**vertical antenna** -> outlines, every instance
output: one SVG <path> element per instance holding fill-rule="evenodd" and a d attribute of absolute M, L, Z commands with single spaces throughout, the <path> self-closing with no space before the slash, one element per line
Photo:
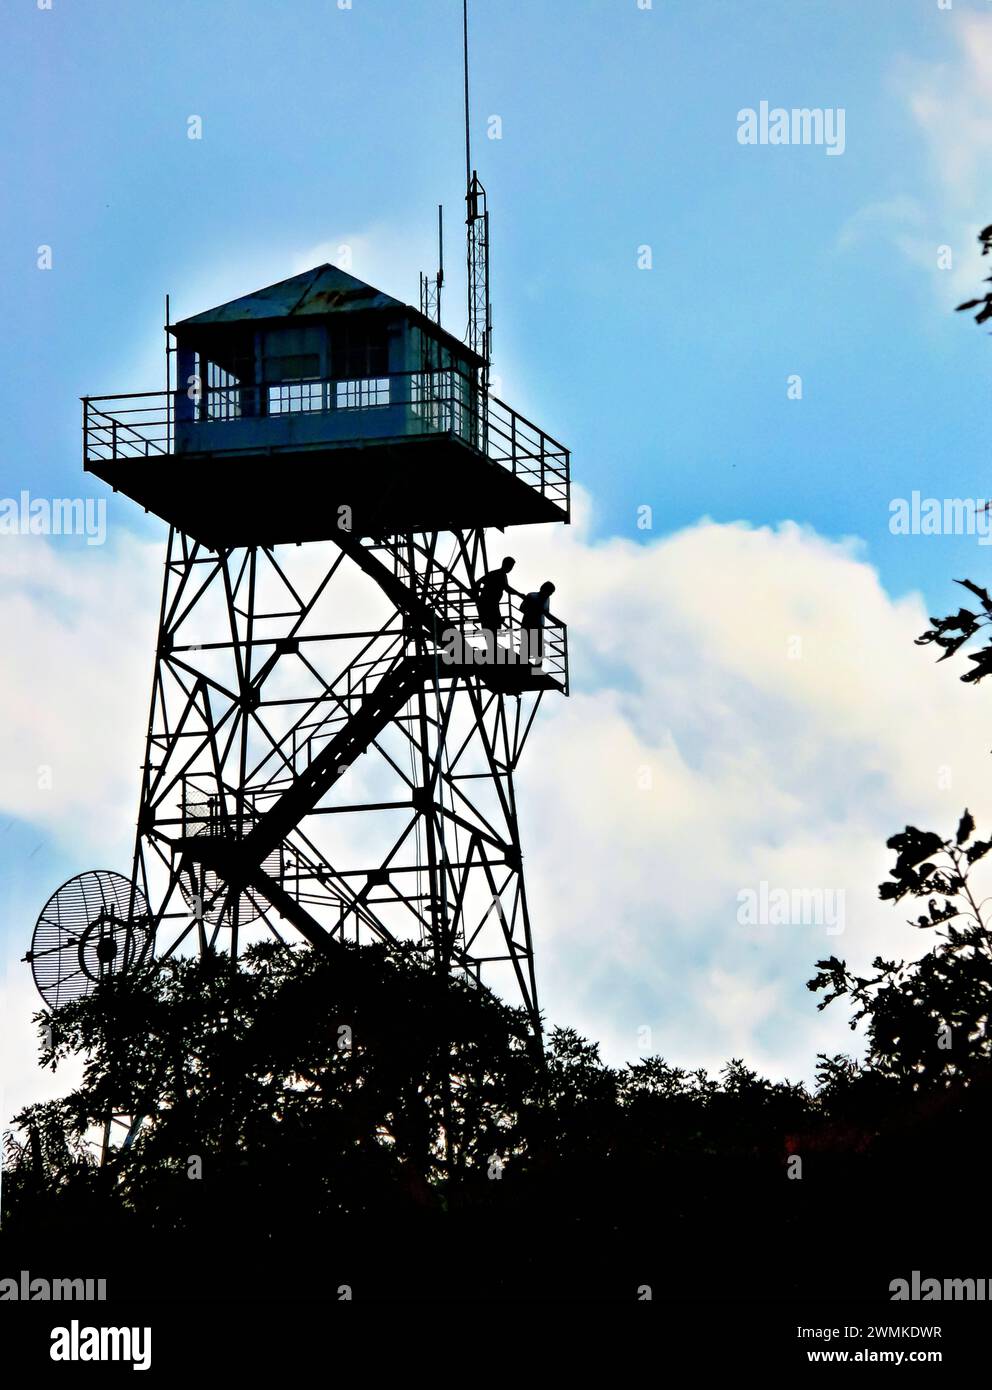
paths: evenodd
<path fill-rule="evenodd" d="M 463 0 L 463 35 L 467 190 L 466 194 L 467 216 L 468 345 L 483 359 L 481 382 L 483 393 L 488 392 L 490 370 L 492 329 L 489 287 L 489 220 L 485 191 L 471 162 L 468 45 L 468 0 Z"/>
<path fill-rule="evenodd" d="M 440 311 L 441 291 L 443 287 L 443 205 L 438 204 L 438 262 L 437 279 L 438 301 L 438 313 L 437 320 L 440 324 L 441 315 Z"/>
<path fill-rule="evenodd" d="M 441 300 L 443 284 L 443 206 L 438 204 L 438 264 L 435 279 L 421 272 L 420 277 L 420 310 L 425 317 L 441 325 Z"/>
<path fill-rule="evenodd" d="M 470 189 L 472 180 L 470 128 L 469 73 L 468 26 L 468 0 L 463 0 L 463 59 L 464 81 L 465 135 L 466 167 L 466 188 Z"/>
<path fill-rule="evenodd" d="M 170 296 L 166 292 L 165 299 L 165 354 L 166 376 L 166 450 L 171 452 L 172 427 L 171 353 L 169 334 L 170 324 Z"/>

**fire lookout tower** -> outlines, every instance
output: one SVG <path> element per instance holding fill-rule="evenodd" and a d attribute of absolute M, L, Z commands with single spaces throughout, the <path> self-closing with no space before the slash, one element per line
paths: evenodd
<path fill-rule="evenodd" d="M 168 542 L 130 893 L 100 905 L 102 970 L 146 955 L 169 956 L 185 942 L 235 952 L 254 932 L 299 933 L 315 947 L 342 940 L 413 941 L 441 971 L 462 973 L 517 995 L 539 1027 L 532 944 L 512 778 L 544 692 L 568 693 L 566 630 L 548 615 L 538 657 L 521 638 L 520 593 L 507 589 L 496 635 L 483 631 L 477 605 L 478 581 L 490 568 L 486 529 L 569 520 L 569 453 L 563 446 L 488 392 L 488 360 L 431 318 L 328 264 L 168 326 L 176 372 L 165 392 L 84 399 L 84 468 L 169 524 Z M 32 952 L 36 978 L 66 998 L 88 987 L 83 945 L 45 909 Z"/>

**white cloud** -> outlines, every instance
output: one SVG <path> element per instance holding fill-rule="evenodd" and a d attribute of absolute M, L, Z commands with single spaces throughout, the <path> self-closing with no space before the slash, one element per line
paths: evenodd
<path fill-rule="evenodd" d="M 0 688 L 0 816 L 29 822 L 77 868 L 127 866 L 133 840 L 163 557 L 161 544 L 142 544 L 124 533 L 104 547 L 57 545 L 40 536 L 0 537 L 0 606 L 8 654 L 8 676 Z M 7 912 L 6 979 L 3 984 L 0 1120 L 5 1121 L 26 1103 L 65 1093 L 75 1081 L 79 1067 L 64 1064 L 54 1076 L 37 1066 L 37 1041 L 31 1017 L 41 1006 L 27 967 L 21 962 L 34 918 L 16 923 Z M 10 901 L 20 901 L 27 881 L 26 866 L 9 860 L 2 870 Z M 38 881 L 34 912 L 38 913 L 59 882 Z"/>
<path fill-rule="evenodd" d="M 921 599 L 891 600 L 853 542 L 833 543 L 789 523 L 775 531 L 705 523 L 645 546 L 617 539 L 591 545 L 581 526 L 570 533 L 513 536 L 519 573 L 558 581 L 561 611 L 570 619 L 572 666 L 580 688 L 567 704 L 550 705 L 521 768 L 520 788 L 543 999 L 552 1021 L 574 1022 L 605 1042 L 612 1056 L 634 1055 L 638 1026 L 652 1028 L 652 1046 L 674 1061 L 715 1065 L 735 1052 L 776 1073 L 809 1074 L 816 1051 L 852 1046 L 843 1012 L 819 1015 L 803 986 L 817 958 L 835 953 L 866 965 L 877 952 L 914 955 L 927 941 L 903 924 L 908 912 L 878 903 L 875 890 L 892 862 L 884 841 L 908 821 L 951 830 L 966 803 L 989 824 L 986 708 L 981 696 L 911 640 L 927 625 Z M 844 890 L 847 922 L 842 936 L 814 926 L 747 928 L 737 924 L 737 894 L 764 881 L 775 887 Z"/>
<path fill-rule="evenodd" d="M 66 1095 L 82 1078 L 82 1064 L 77 1058 L 62 1063 L 55 1072 L 44 1070 L 38 1065 L 39 1040 L 31 1019 L 42 1007 L 29 972 L 23 965 L 10 964 L 5 981 L 0 977 L 0 1016 L 4 1021 L 2 1050 L 0 1054 L 0 1126 L 9 1124 L 14 1115 L 30 1104 Z"/>
<path fill-rule="evenodd" d="M 910 111 L 927 140 L 933 168 L 948 199 L 956 206 L 969 206 L 983 191 L 983 177 L 992 149 L 992 115 L 989 108 L 992 97 L 992 16 L 961 12 L 950 18 L 958 53 L 952 62 L 907 65 L 907 99 Z"/>
<path fill-rule="evenodd" d="M 0 582 L 3 586 L 3 626 L 13 669 L 0 697 L 3 782 L 0 791 L 0 811 L 43 828 L 84 858 L 97 858 L 130 833 L 137 804 L 139 766 L 142 761 L 161 578 L 162 546 L 120 534 L 105 547 L 59 547 L 39 536 L 8 536 L 0 539 Z"/>
<path fill-rule="evenodd" d="M 948 60 L 931 62 L 900 58 L 893 69 L 891 88 L 923 143 L 924 159 L 919 171 L 924 185 L 923 196 L 897 195 L 874 202 L 853 214 L 841 228 L 838 249 L 847 250 L 870 238 L 881 238 L 897 248 L 910 263 L 933 273 L 935 288 L 944 304 L 955 304 L 974 294 L 984 266 L 977 247 L 977 234 L 992 218 L 985 176 L 992 153 L 992 16 L 949 10 L 944 15 L 954 52 Z M 938 249 L 948 245 L 953 252 L 953 269 L 938 264 Z"/>
<path fill-rule="evenodd" d="M 707 522 L 643 545 L 619 538 L 591 542 L 588 504 L 580 494 L 573 528 L 523 528 L 504 541 L 518 559 L 518 588 L 554 578 L 557 608 L 569 620 L 574 693 L 569 701 L 547 697 L 523 757 L 518 789 L 542 999 L 550 1021 L 573 1024 L 601 1041 L 614 1060 L 652 1049 L 681 1064 L 716 1066 L 734 1054 L 774 1074 L 811 1075 L 815 1052 L 852 1046 L 843 1012 L 819 1014 L 804 986 L 817 958 L 836 952 L 864 965 L 877 952 L 911 955 L 927 942 L 903 924 L 907 912 L 878 904 L 875 891 L 891 860 L 883 841 L 909 821 L 949 830 L 967 803 L 986 832 L 992 824 L 985 701 L 912 641 L 927 622 L 920 598 L 891 599 L 854 541 L 832 542 L 788 522 L 776 530 Z M 111 863 L 111 848 L 127 844 L 133 822 L 162 555 L 162 548 L 124 540 L 103 550 L 56 548 L 38 537 L 0 545 L 6 627 L 17 670 L 0 694 L 1 813 L 23 817 L 49 832 L 81 863 Z M 830 936 L 823 925 L 746 927 L 737 921 L 738 893 L 763 881 L 774 887 L 845 891 L 845 932 Z M 35 770 L 42 761 L 53 765 L 55 790 L 39 792 Z M 13 1035 L 23 1037 L 31 1004 L 17 996 Z M 55 884 L 38 884 L 40 904 Z"/>

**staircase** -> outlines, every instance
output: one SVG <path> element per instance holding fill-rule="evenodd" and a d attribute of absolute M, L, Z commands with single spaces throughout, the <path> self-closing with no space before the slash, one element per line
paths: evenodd
<path fill-rule="evenodd" d="M 479 621 L 475 595 L 456 573 L 423 548 L 408 547 L 391 539 L 361 539 L 345 534 L 336 543 L 378 585 L 399 610 L 439 646 L 445 634 L 454 629 L 463 635 L 466 650 L 483 650 L 482 640 L 472 641 Z M 515 660 L 512 633 L 520 628 L 519 595 L 513 590 L 502 615 L 509 631 L 495 662 L 472 661 L 470 669 L 492 690 L 510 694 L 551 690 L 568 694 L 567 637 L 565 626 L 552 617 L 546 622 L 544 662 L 539 670 Z M 418 554 L 426 566 L 421 570 L 415 566 Z"/>
<path fill-rule="evenodd" d="M 516 660 L 512 635 L 513 615 L 520 595 L 512 595 L 506 607 L 512 633 L 496 661 L 475 659 L 486 651 L 478 628 L 478 609 L 473 590 L 448 566 L 408 538 L 369 539 L 342 533 L 337 544 L 380 588 L 407 622 L 402 633 L 396 629 L 392 617 L 285 736 L 286 747 L 275 750 L 283 762 L 277 773 L 266 778 L 265 789 L 276 798 L 256 815 L 242 839 L 184 835 L 178 843 L 188 861 L 203 863 L 230 884 L 252 886 L 313 942 L 326 941 L 327 933 L 279 881 L 268 873 L 266 862 L 304 819 L 428 681 L 474 678 L 494 692 L 516 694 L 554 689 L 568 693 L 564 627 L 553 618 L 546 630 L 545 661 L 540 669 Z M 441 650 L 452 631 L 461 638 L 463 659 L 453 662 Z M 277 658 L 275 653 L 255 677 L 258 687 Z M 334 707 L 329 714 L 318 713 L 328 702 Z M 252 776 L 262 774 L 264 761 Z"/>
<path fill-rule="evenodd" d="M 239 845 L 241 855 L 247 863 L 259 864 L 319 802 L 348 768 L 369 746 L 413 695 L 422 688 L 433 667 L 433 659 L 417 656 L 397 656 L 354 714 L 341 725 L 321 750 L 266 812 Z"/>

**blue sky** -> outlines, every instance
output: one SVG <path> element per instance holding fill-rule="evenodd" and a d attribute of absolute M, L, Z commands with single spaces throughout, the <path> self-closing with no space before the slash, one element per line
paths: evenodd
<path fill-rule="evenodd" d="M 893 541 L 887 530 L 889 498 L 912 491 L 979 496 L 986 479 L 980 437 L 987 345 L 948 311 L 956 296 L 935 267 L 938 244 L 972 260 L 967 215 L 983 208 L 957 205 L 940 188 L 940 158 L 908 111 L 915 66 L 957 62 L 961 20 L 989 8 L 959 0 L 949 13 L 930 0 L 728 3 L 661 0 L 648 12 L 625 0 L 477 0 L 473 22 L 474 149 L 492 200 L 497 371 L 508 356 L 540 418 L 574 446 L 576 473 L 596 495 L 603 532 L 631 532 L 636 505 L 653 503 L 659 526 L 672 530 L 703 515 L 760 522 L 794 515 L 830 535 L 860 534 L 893 591 L 923 584 L 943 593 L 951 547 Z M 349 229 L 387 228 L 410 247 L 409 266 L 432 263 L 433 204 L 447 204 L 449 273 L 460 270 L 461 115 L 457 0 L 357 0 L 346 12 L 330 0 L 147 3 L 55 0 L 50 13 L 25 0 L 6 7 L 6 188 L 16 190 L 4 216 L 5 379 L 4 458 L 38 488 L 79 489 L 76 395 L 115 389 L 130 359 L 156 351 L 166 290 L 181 313 L 207 306 L 191 299 L 219 265 L 262 258 L 274 266 Z M 740 147 L 735 113 L 764 99 L 774 104 L 846 108 L 848 146 L 840 159 L 813 148 Z M 866 208 L 899 200 L 918 202 L 935 269 L 914 264 L 871 230 L 843 246 L 844 228 Z M 804 377 L 804 401 L 787 401 L 784 380 L 795 371 Z M 464 326 L 459 284 L 445 306 L 452 328 Z M 54 271 L 35 270 L 37 244 L 53 245 Z M 203 141 L 186 139 L 188 114 L 203 116 Z M 397 267 L 395 289 L 415 299 L 416 282 Z M 637 270 L 636 247 L 651 245 L 654 269 Z M 486 139 L 488 115 L 502 117 L 503 139 Z M 159 385 L 127 375 L 125 390 Z M 117 525 L 139 524 L 123 509 Z"/>
<path fill-rule="evenodd" d="M 982 268 L 973 236 L 992 216 L 989 182 L 992 49 L 988 4 L 922 0 L 657 0 L 649 11 L 632 0 L 473 0 L 474 154 L 492 206 L 495 367 L 508 398 L 572 447 L 574 475 L 592 497 L 584 545 L 656 547 L 701 521 L 774 528 L 789 520 L 831 542 L 859 538 L 850 563 L 874 568 L 887 603 L 921 591 L 931 612 L 954 600 L 952 577 L 981 576 L 986 553 L 972 538 L 891 536 L 889 501 L 912 494 L 980 498 L 990 493 L 984 422 L 992 344 L 953 305 L 977 288 Z M 345 11 L 332 0 L 52 0 L 8 0 L 3 16 L 2 371 L 0 494 L 90 495 L 100 488 L 80 475 L 79 395 L 159 388 L 164 293 L 178 318 L 303 269 L 307 252 L 354 246 L 354 272 L 414 301 L 417 269 L 433 267 L 435 204 L 446 205 L 447 327 L 462 334 L 460 7 L 458 0 L 357 0 Z M 15 795 L 0 813 L 0 855 L 17 867 L 6 919 L 11 956 L 30 925 L 29 903 L 84 863 L 78 835 L 33 819 Z M 765 99 L 773 106 L 845 109 L 846 149 L 741 146 L 736 113 Z M 106 550 L 76 549 L 90 576 L 110 573 L 128 539 L 160 539 L 160 524 L 113 499 Z M 43 585 L 29 563 L 10 582 L 72 628 L 72 584 Z M 590 661 L 586 690 L 594 697 L 604 666 Z M 653 530 L 637 530 L 637 507 L 653 507 Z M 36 269 L 37 247 L 51 245 L 53 269 Z M 789 375 L 802 375 L 803 400 L 787 399 Z M 150 648 L 129 654 L 146 681 Z M 202 117 L 203 139 L 187 139 L 189 116 Z M 938 247 L 951 247 L 953 268 L 938 269 Z M 502 139 L 486 138 L 491 115 L 502 119 Z M 647 245 L 653 268 L 638 269 L 638 248 Z"/>

